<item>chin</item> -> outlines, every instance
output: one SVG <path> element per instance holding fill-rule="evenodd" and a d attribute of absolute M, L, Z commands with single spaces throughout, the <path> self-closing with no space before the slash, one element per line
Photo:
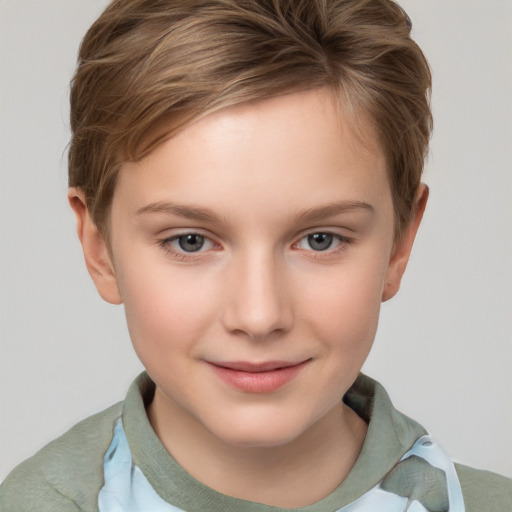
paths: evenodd
<path fill-rule="evenodd" d="M 256 449 L 273 448 L 286 445 L 292 442 L 297 436 L 283 435 L 279 436 L 273 435 L 263 435 L 266 433 L 256 432 L 252 435 L 251 434 L 243 435 L 244 434 L 227 436 L 222 439 L 228 445 L 238 448 Z"/>
<path fill-rule="evenodd" d="M 295 421 L 283 421 L 283 417 L 277 417 L 274 413 L 274 417 L 266 419 L 262 416 L 255 421 L 251 421 L 250 418 L 232 417 L 217 429 L 213 426 L 210 431 L 214 436 L 220 439 L 226 444 L 239 448 L 268 448 L 287 445 L 302 435 L 307 428 L 300 428 L 299 423 Z"/>

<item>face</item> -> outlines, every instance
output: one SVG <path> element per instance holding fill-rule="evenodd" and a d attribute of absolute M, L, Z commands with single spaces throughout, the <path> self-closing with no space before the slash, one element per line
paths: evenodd
<path fill-rule="evenodd" d="M 129 329 L 135 350 L 157 387 L 161 406 L 192 420 L 221 441 L 242 446 L 274 446 L 292 441 L 338 408 L 342 397 L 355 379 L 372 345 L 377 325 L 380 305 L 393 267 L 393 210 L 385 159 L 374 138 L 364 142 L 353 134 L 347 116 L 341 115 L 328 89 L 297 93 L 222 110 L 189 126 L 138 163 L 126 163 L 120 172 L 111 210 L 111 252 L 114 279 L 126 312 Z"/>

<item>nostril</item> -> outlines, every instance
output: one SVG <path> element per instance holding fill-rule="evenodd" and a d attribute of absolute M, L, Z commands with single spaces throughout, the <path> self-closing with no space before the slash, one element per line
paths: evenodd
<path fill-rule="evenodd" d="M 278 266 L 273 251 L 259 247 L 252 247 L 241 253 L 230 269 L 230 274 L 226 281 L 225 307 L 223 318 L 226 329 L 232 333 L 241 334 L 255 341 L 259 341 L 280 336 L 291 328 L 293 321 L 291 302 L 287 295 L 286 274 Z"/>

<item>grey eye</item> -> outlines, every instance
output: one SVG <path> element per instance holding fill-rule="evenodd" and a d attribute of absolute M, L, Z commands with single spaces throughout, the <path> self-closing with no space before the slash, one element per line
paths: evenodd
<path fill-rule="evenodd" d="M 178 242 L 179 246 L 183 251 L 188 252 L 196 252 L 203 248 L 205 241 L 205 237 L 198 234 L 189 234 L 185 235 L 178 236 Z"/>
<path fill-rule="evenodd" d="M 308 235 L 307 239 L 310 247 L 315 251 L 322 251 L 326 250 L 330 248 L 333 242 L 333 235 L 328 233 L 315 233 Z"/>

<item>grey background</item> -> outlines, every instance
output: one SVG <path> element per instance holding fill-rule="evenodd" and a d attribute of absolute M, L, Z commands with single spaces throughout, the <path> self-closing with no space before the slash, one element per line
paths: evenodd
<path fill-rule="evenodd" d="M 425 179 L 431 188 L 431 199 L 399 297 L 384 305 L 375 348 L 364 368 L 366 372 L 383 382 L 397 406 L 425 425 L 456 461 L 512 475 L 512 265 L 512 170 L 512 2 L 508 0 L 403 0 L 415 26 L 414 33 L 433 66 L 435 133 Z M 66 146 L 69 138 L 67 95 L 79 39 L 107 2 L 103 0 L 0 0 L 0 135 L 1 211 L 0 480 L 19 462 L 84 417 L 122 399 L 131 380 L 142 369 L 131 348 L 121 308 L 108 305 L 97 296 L 85 269 L 66 197 Z"/>

